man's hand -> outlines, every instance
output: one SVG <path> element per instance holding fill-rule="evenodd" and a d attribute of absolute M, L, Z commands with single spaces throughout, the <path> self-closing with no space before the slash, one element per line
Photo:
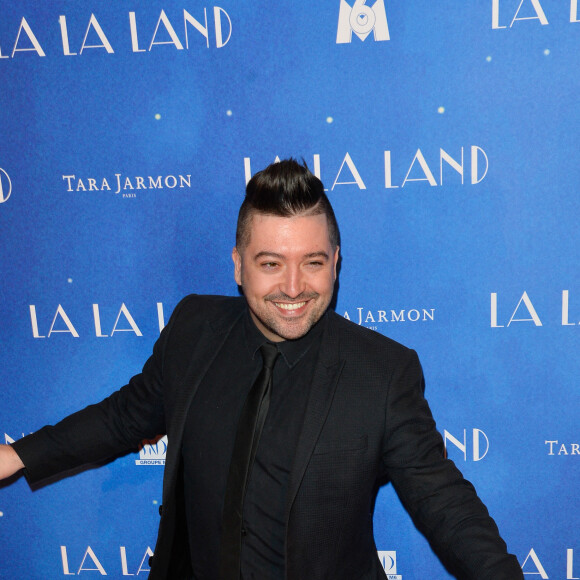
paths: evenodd
<path fill-rule="evenodd" d="M 0 445 L 0 480 L 9 477 L 25 467 L 24 465 L 16 452 L 10 445 Z"/>

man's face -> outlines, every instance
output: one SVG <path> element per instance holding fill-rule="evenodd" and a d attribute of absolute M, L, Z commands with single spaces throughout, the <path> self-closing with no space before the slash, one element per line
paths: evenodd
<path fill-rule="evenodd" d="M 332 298 L 339 248 L 333 249 L 329 237 L 327 219 L 324 214 L 283 217 L 254 213 L 249 224 L 250 240 L 247 246 L 239 251 L 235 247 L 232 253 L 235 269 L 235 280 L 242 288 L 250 309 L 251 316 L 258 327 L 267 338 L 275 342 L 303 337 L 325 312 Z"/>

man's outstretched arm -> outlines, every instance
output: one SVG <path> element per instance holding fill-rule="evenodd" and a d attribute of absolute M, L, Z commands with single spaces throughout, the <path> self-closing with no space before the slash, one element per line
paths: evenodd
<path fill-rule="evenodd" d="M 11 446 L 2 444 L 0 447 L 0 479 L 4 479 L 13 475 L 25 467 L 19 456 Z"/>
<path fill-rule="evenodd" d="M 142 372 L 131 379 L 129 383 L 99 403 L 90 406 L 66 417 L 55 425 L 48 425 L 16 441 L 11 445 L 0 445 L 0 480 L 7 478 L 24 468 L 28 483 L 34 483 L 85 464 L 99 462 L 136 449 L 142 441 L 165 433 L 165 422 L 163 392 L 164 379 L 163 366 L 166 345 L 181 307 L 188 300 L 187 296 L 178 305 L 154 346 L 152 355 L 146 362 Z"/>
<path fill-rule="evenodd" d="M 423 376 L 418 358 L 413 352 L 405 364 L 401 365 L 390 386 L 389 400 L 390 418 L 385 448 L 385 461 L 391 481 L 401 500 L 419 530 L 425 535 L 434 551 L 445 566 L 456 578 L 474 580 L 523 580 L 523 573 L 516 556 L 509 554 L 495 522 L 478 496 L 472 484 L 467 481 L 453 463 L 445 457 L 443 440 L 435 428 L 435 423 L 423 394 L 424 387 Z"/>

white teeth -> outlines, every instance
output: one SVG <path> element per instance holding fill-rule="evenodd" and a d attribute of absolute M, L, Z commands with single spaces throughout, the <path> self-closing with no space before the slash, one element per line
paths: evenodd
<path fill-rule="evenodd" d="M 307 303 L 305 302 L 302 302 L 298 303 L 275 303 L 277 307 L 287 310 L 291 311 L 292 310 L 296 310 L 302 307 Z"/>

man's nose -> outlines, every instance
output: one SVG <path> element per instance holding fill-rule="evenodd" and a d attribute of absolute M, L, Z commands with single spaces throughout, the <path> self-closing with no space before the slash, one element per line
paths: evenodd
<path fill-rule="evenodd" d="M 280 289 L 288 296 L 291 298 L 295 298 L 303 292 L 305 288 L 304 278 L 300 268 L 288 267 L 285 273 L 284 278 Z"/>

